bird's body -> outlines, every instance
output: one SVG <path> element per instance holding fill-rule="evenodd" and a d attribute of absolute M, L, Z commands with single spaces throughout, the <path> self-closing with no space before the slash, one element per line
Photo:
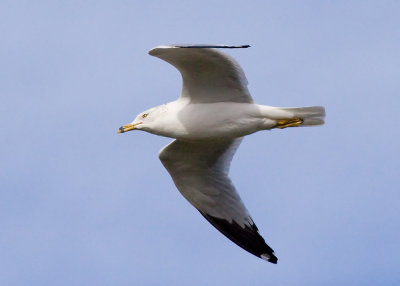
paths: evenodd
<path fill-rule="evenodd" d="M 236 48 L 231 46 L 173 45 L 154 48 L 149 53 L 174 65 L 182 73 L 183 85 L 181 96 L 175 101 L 152 108 L 139 114 L 132 123 L 123 126 L 118 130 L 121 133 L 135 129 L 146 131 L 150 133 L 176 139 L 161 150 L 159 156 L 161 161 L 170 174 L 179 191 L 209 222 L 235 243 L 251 253 L 275 264 L 277 259 L 273 251 L 264 241 L 228 176 L 229 167 L 233 156 L 243 137 L 257 131 L 278 128 L 319 125 L 324 123 L 324 108 L 319 106 L 292 108 L 273 107 L 254 103 L 247 88 L 247 81 L 243 71 L 235 60 L 214 48 Z"/>
<path fill-rule="evenodd" d="M 276 118 L 289 118 L 294 115 L 289 112 L 277 108 L 250 103 L 233 103 L 229 102 L 217 103 L 206 103 L 192 104 L 186 100 L 178 100 L 173 102 L 156 107 L 157 117 L 149 129 L 143 128 L 143 130 L 154 134 L 177 139 L 188 140 L 221 139 L 231 139 L 245 136 L 257 131 L 269 129 L 273 128 L 276 124 Z"/>

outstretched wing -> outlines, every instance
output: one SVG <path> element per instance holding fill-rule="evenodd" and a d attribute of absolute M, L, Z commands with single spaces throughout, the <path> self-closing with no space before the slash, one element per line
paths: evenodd
<path fill-rule="evenodd" d="M 230 56 L 216 49 L 217 48 L 246 48 L 250 46 L 242 46 L 206 45 L 169 45 L 167 46 L 159 46 L 149 51 L 150 55 L 155 56 L 166 61 L 176 67 L 181 73 L 183 80 L 183 84 L 181 98 L 188 98 L 193 103 L 231 102 L 246 103 L 252 102 L 252 99 L 247 88 L 247 80 L 243 71 L 238 63 Z"/>
<path fill-rule="evenodd" d="M 264 241 L 228 176 L 229 167 L 233 156 L 242 139 L 242 138 L 228 141 L 189 142 L 185 141 L 175 140 L 161 150 L 159 156 L 161 161 L 170 174 L 176 186 L 183 196 L 215 227 L 227 237 L 242 248 L 255 255 L 276 264 L 277 259 L 273 251 Z"/>

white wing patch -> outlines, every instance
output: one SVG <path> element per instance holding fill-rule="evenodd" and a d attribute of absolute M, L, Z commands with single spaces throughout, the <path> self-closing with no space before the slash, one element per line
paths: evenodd
<path fill-rule="evenodd" d="M 179 190 L 188 201 L 198 209 L 214 217 L 224 219 L 230 222 L 234 220 L 243 227 L 252 223 L 251 219 L 246 209 L 227 174 L 228 174 L 230 162 L 236 149 L 240 143 L 241 139 L 231 141 L 215 142 L 211 141 L 203 142 L 188 142 L 176 140 L 165 147 L 160 153 L 160 159 L 172 177 Z"/>

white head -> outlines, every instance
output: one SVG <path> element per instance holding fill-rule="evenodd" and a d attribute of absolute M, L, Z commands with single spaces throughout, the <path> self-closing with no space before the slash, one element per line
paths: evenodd
<path fill-rule="evenodd" d="M 163 105 L 155 107 L 154 107 L 147 110 L 138 114 L 132 123 L 127 124 L 120 127 L 117 132 L 122 133 L 136 129 L 139 130 L 150 131 L 152 130 L 154 125 L 157 118 L 159 119 L 160 115 L 163 111 L 164 110 Z"/>

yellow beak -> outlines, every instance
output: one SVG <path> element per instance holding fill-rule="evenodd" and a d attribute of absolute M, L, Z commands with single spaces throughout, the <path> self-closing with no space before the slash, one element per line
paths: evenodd
<path fill-rule="evenodd" d="M 135 125 L 136 126 L 142 123 L 143 122 L 138 122 L 140 123 L 132 124 L 127 124 L 120 127 L 117 132 L 118 134 L 121 133 L 122 133 L 133 130 L 135 129 Z"/>

